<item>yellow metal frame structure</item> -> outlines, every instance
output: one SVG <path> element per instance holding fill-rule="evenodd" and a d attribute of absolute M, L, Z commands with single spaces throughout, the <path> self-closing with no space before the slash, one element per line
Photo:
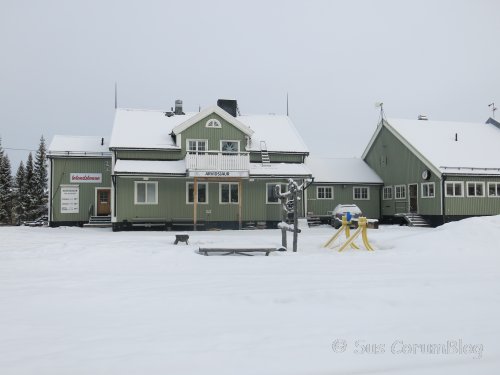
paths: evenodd
<path fill-rule="evenodd" d="M 340 252 L 349 246 L 354 249 L 359 249 L 359 246 L 355 244 L 355 240 L 361 235 L 363 244 L 366 250 L 371 251 L 375 251 L 369 242 L 367 234 L 367 221 L 366 217 L 360 217 L 358 220 L 358 227 L 351 237 L 350 228 L 350 221 L 348 222 L 345 214 L 342 218 L 342 226 L 337 231 L 322 247 L 328 248 L 332 248 L 336 247 L 334 242 L 340 237 L 342 233 L 345 233 L 346 240 L 342 243 L 340 243 L 340 247 L 338 251 Z"/>

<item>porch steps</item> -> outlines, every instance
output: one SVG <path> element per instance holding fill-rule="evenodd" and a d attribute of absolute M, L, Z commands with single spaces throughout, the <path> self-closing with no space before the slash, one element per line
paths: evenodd
<path fill-rule="evenodd" d="M 420 215 L 415 213 L 403 213 L 405 214 L 401 214 L 401 215 L 408 224 L 408 226 L 419 227 L 430 227 L 430 226 L 426 220 Z"/>
<path fill-rule="evenodd" d="M 270 164 L 270 160 L 268 152 L 266 143 L 265 141 L 261 141 L 260 144 L 261 154 L 262 166 L 269 166 Z"/>
<path fill-rule="evenodd" d="M 91 216 L 88 223 L 87 223 L 82 226 L 87 227 L 96 227 L 100 228 L 111 227 L 112 225 L 111 220 L 111 216 Z"/>

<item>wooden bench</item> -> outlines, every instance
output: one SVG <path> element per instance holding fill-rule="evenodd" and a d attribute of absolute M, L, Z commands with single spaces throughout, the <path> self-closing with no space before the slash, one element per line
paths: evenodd
<path fill-rule="evenodd" d="M 234 247 L 199 247 L 199 253 L 207 256 L 211 253 L 223 253 L 219 255 L 226 255 L 235 254 L 248 256 L 252 256 L 255 254 L 248 254 L 251 253 L 265 253 L 265 256 L 268 256 L 271 252 L 280 251 L 286 251 L 286 249 L 282 247 L 277 247 L 279 248 L 273 247 L 264 246 L 262 247 L 240 247 L 242 248 Z"/>
<path fill-rule="evenodd" d="M 186 233 L 179 233 L 175 235 L 176 237 L 174 244 L 177 245 L 179 241 L 180 242 L 185 242 L 187 246 L 188 245 L 189 235 Z"/>

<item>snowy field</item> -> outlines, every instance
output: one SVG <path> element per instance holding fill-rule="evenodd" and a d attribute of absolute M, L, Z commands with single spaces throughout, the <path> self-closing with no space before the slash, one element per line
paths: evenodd
<path fill-rule="evenodd" d="M 347 250 L 341 253 L 320 247 L 334 231 L 329 227 L 312 228 L 299 235 L 299 253 L 274 253 L 269 256 L 203 256 L 196 253 L 198 246 L 221 244 L 250 245 L 279 245 L 281 232 L 274 230 L 203 232 L 191 233 L 190 244 L 173 245 L 174 232 L 112 232 L 106 229 L 0 227 L 0 374 L 176 374 L 291 374 L 499 374 L 500 368 L 500 216 L 487 218 L 474 218 L 433 229 L 386 226 L 368 232 L 376 252 Z"/>

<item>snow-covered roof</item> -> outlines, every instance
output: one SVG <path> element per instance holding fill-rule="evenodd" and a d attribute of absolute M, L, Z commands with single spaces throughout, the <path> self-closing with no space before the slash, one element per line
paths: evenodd
<path fill-rule="evenodd" d="M 379 184 L 383 183 L 382 179 L 372 170 L 364 160 L 357 158 L 344 158 L 322 157 L 310 155 L 306 160 L 306 164 L 310 169 L 313 175 L 315 183 L 358 183 Z"/>
<path fill-rule="evenodd" d="M 179 149 L 175 144 L 170 134 L 173 128 L 186 121 L 198 113 L 187 113 L 183 115 L 166 116 L 164 111 L 155 110 L 133 109 L 116 109 L 110 144 L 111 148 L 153 149 Z"/>
<path fill-rule="evenodd" d="M 184 160 L 166 161 L 137 160 L 124 160 L 118 159 L 115 164 L 114 169 L 114 174 L 156 174 L 161 175 L 165 174 L 170 175 L 186 175 L 186 165 Z"/>
<path fill-rule="evenodd" d="M 60 135 L 55 135 L 48 148 L 48 156 L 61 156 L 65 155 L 76 156 L 111 156 L 109 149 L 109 137 L 93 136 L 82 136 Z"/>
<path fill-rule="evenodd" d="M 304 164 L 294 163 L 273 163 L 266 165 L 259 163 L 250 163 L 250 168 L 249 173 L 251 177 L 263 176 L 268 177 L 304 177 L 306 178 L 311 176 L 311 172 L 309 168 Z"/>
<path fill-rule="evenodd" d="M 251 139 L 250 151 L 260 151 L 260 141 L 266 142 L 267 150 L 271 152 L 286 152 L 309 153 L 308 148 L 289 117 L 284 115 L 243 115 L 238 117 L 240 121 L 252 129 L 254 133 Z"/>
<path fill-rule="evenodd" d="M 384 125 L 408 146 L 412 148 L 423 161 L 430 163 L 442 173 L 475 174 L 487 174 L 500 175 L 500 159 L 497 154 L 500 146 L 500 130 L 492 124 L 417 120 L 388 119 Z"/>
<path fill-rule="evenodd" d="M 212 107 L 199 113 L 187 113 L 183 115 L 165 116 L 165 112 L 157 110 L 121 109 L 116 110 L 110 145 L 111 148 L 154 149 L 179 149 L 170 134 L 176 129 L 178 132 L 200 119 L 200 115 L 207 116 L 214 111 L 226 112 L 219 108 Z M 224 114 L 237 127 L 246 131 L 244 133 L 251 135 L 251 142 L 250 151 L 261 151 L 261 141 L 265 141 L 268 152 L 286 152 L 307 153 L 308 149 L 293 124 L 287 116 L 273 115 L 244 115 L 233 118 L 228 114 Z"/>

